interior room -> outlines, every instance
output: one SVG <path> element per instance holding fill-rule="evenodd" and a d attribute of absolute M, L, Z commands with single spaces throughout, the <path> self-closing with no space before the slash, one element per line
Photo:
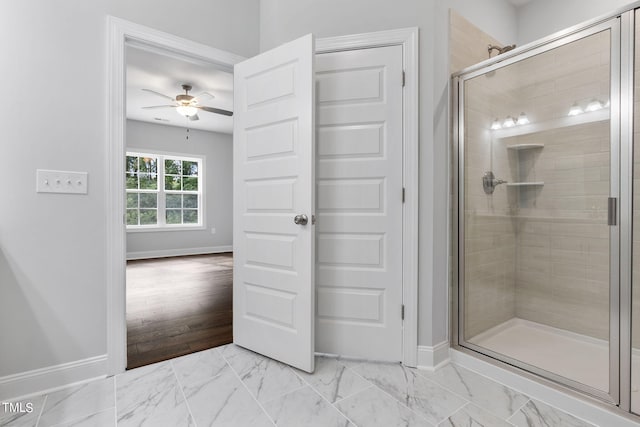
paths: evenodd
<path fill-rule="evenodd" d="M 126 207 L 127 229 L 126 249 L 127 329 L 127 370 L 232 342 L 232 241 L 233 219 L 232 138 L 233 76 L 204 61 L 157 49 L 127 46 L 126 55 Z M 184 110 L 186 104 L 209 109 L 197 108 L 193 111 Z"/>
<path fill-rule="evenodd" d="M 638 150 L 640 17 L 634 1 L 472 0 L 261 0 L 189 2 L 107 0 L 15 3 L 0 16 L 0 46 L 9 59 L 2 73 L 5 142 L 0 149 L 5 158 L 30 160 L 4 162 L 11 183 L 0 211 L 0 426 L 7 426 L 430 426 L 640 426 L 637 272 Z M 48 114 L 35 115 L 34 102 Z"/>

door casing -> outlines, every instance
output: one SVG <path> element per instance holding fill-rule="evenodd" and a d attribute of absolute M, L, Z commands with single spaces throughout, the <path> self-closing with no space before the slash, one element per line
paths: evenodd
<path fill-rule="evenodd" d="M 170 52 L 215 64 L 223 70 L 233 71 L 233 66 L 246 58 L 112 16 L 108 16 L 108 57 L 108 119 L 106 155 L 107 185 L 105 206 L 107 235 L 106 250 L 107 269 L 106 273 L 107 291 L 107 375 L 113 375 L 126 371 L 126 297 L 125 284 L 126 262 L 126 230 L 122 214 L 124 210 L 124 169 L 122 160 L 126 152 L 125 137 L 126 116 L 125 81 L 126 58 L 124 49 L 129 45 L 154 51 Z M 405 190 L 405 201 L 403 215 L 403 301 L 405 309 L 403 332 L 403 364 L 413 367 L 418 366 L 418 260 L 418 225 L 419 141 L 418 136 L 419 122 L 418 27 L 326 38 L 316 40 L 316 53 L 361 49 L 394 45 L 403 45 L 403 64 L 405 72 L 405 91 L 403 99 L 403 179 Z"/>

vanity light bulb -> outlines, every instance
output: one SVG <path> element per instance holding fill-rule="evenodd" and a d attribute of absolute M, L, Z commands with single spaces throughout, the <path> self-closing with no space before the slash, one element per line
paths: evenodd
<path fill-rule="evenodd" d="M 599 110 L 603 108 L 603 105 L 601 101 L 597 100 L 594 97 L 588 104 L 585 110 L 585 111 L 590 112 Z"/>
<path fill-rule="evenodd" d="M 502 126 L 497 118 L 493 121 L 493 122 L 490 128 L 492 129 L 490 130 L 498 130 L 502 128 Z"/>
<path fill-rule="evenodd" d="M 503 123 L 503 127 L 508 128 L 514 127 L 516 123 L 512 116 L 508 116 Z"/>
<path fill-rule="evenodd" d="M 584 112 L 582 108 L 575 102 L 574 103 L 571 107 L 568 113 L 568 116 L 575 116 L 583 113 Z"/>
<path fill-rule="evenodd" d="M 517 124 L 519 125 L 523 125 L 531 123 L 530 122 L 528 118 L 524 112 L 522 112 L 519 116 L 517 120 Z"/>

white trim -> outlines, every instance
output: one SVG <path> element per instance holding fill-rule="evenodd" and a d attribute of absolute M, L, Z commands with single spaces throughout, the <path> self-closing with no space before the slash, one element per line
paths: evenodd
<path fill-rule="evenodd" d="M 245 59 L 240 56 L 114 17 L 108 16 L 108 100 L 108 143 L 106 149 L 107 186 L 106 190 L 107 236 L 106 246 L 107 264 L 107 349 L 108 361 L 107 372 L 112 375 L 125 371 L 126 365 L 126 304 L 125 281 L 126 249 L 126 233 L 123 219 L 125 203 L 124 176 L 124 157 L 126 152 L 125 135 L 126 118 L 125 113 L 125 44 L 131 43 L 137 46 L 149 46 L 155 50 L 168 51 L 181 57 L 187 57 L 213 64 L 226 71 L 233 72 L 233 65 Z"/>
<path fill-rule="evenodd" d="M 107 354 L 47 367 L 11 375 L 0 378 L 0 399 L 5 400 L 37 393 L 41 394 L 43 390 L 65 387 L 72 383 L 88 381 L 88 379 L 103 378 L 105 375 L 107 364 Z"/>
<path fill-rule="evenodd" d="M 449 341 L 445 341 L 433 346 L 418 346 L 418 364 L 417 368 L 423 370 L 434 371 L 449 363 L 450 362 L 449 349 Z"/>
<path fill-rule="evenodd" d="M 232 252 L 232 245 L 226 245 L 224 246 L 189 248 L 158 250 L 145 251 L 131 252 L 127 252 L 127 260 L 134 260 L 170 257 L 209 254 Z"/>
<path fill-rule="evenodd" d="M 419 56 L 418 43 L 419 28 L 412 28 L 316 39 L 316 53 L 350 50 L 396 45 L 403 46 L 403 68 L 405 72 L 405 84 L 403 96 L 403 184 L 405 188 L 405 202 L 403 212 L 403 303 L 405 307 L 405 316 L 403 326 L 403 364 L 415 368 L 418 364 L 418 240 L 414 237 L 418 234 L 419 134 Z"/>
<path fill-rule="evenodd" d="M 616 407 L 595 399 L 591 399 L 577 392 L 571 394 L 543 384 L 539 381 L 530 379 L 523 375 L 505 369 L 495 364 L 484 361 L 477 357 L 462 352 L 455 349 L 450 349 L 451 362 L 480 374 L 528 396 L 533 399 L 541 401 L 596 425 L 624 427 L 638 427 L 637 419 L 632 421 L 629 414 L 624 415 L 615 413 Z"/>

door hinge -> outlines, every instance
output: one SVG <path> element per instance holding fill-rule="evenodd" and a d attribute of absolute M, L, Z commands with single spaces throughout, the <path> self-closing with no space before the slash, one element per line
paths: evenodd
<path fill-rule="evenodd" d="M 405 316 L 405 308 L 404 304 L 402 305 L 401 306 L 401 319 L 404 320 Z"/>
<path fill-rule="evenodd" d="M 405 189 L 403 186 L 402 191 L 402 203 L 405 203 Z"/>
<path fill-rule="evenodd" d="M 402 72 L 402 87 L 405 87 L 406 81 L 406 75 L 404 69 Z"/>

